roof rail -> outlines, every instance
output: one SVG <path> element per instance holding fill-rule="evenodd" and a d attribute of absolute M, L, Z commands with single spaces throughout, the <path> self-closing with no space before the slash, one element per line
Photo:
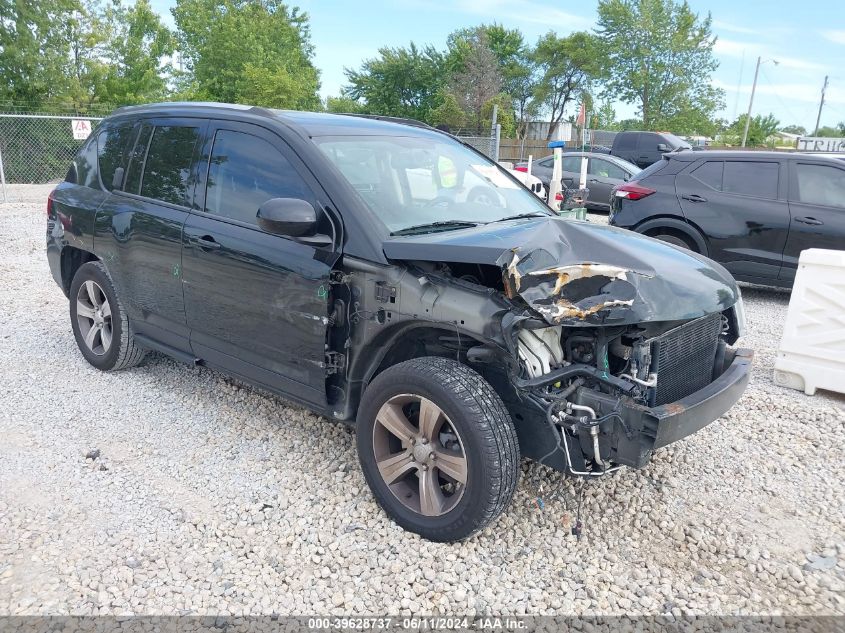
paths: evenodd
<path fill-rule="evenodd" d="M 351 116 L 401 124 L 428 130 L 446 135 L 465 144 L 459 137 L 452 133 L 430 125 L 419 120 L 406 118 L 380 115 L 353 113 L 337 113 L 343 116 Z"/>
<path fill-rule="evenodd" d="M 442 132 L 444 131 L 418 120 L 407 118 L 389 116 L 368 114 L 352 113 L 338 113 L 347 116 L 352 116 L 407 125 L 427 129 L 434 131 Z"/>

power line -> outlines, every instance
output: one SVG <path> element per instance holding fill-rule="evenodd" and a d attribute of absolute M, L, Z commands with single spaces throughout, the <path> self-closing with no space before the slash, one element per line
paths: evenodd
<path fill-rule="evenodd" d="M 783 101 L 778 91 L 776 89 L 772 94 L 789 116 L 791 116 L 797 125 L 800 121 L 806 120 L 811 114 L 805 109 L 802 116 L 796 116 L 795 111 Z M 761 68 L 761 73 L 768 85 L 775 87 L 775 85 L 766 73 L 764 69 Z M 807 107 L 811 109 L 811 106 Z"/>

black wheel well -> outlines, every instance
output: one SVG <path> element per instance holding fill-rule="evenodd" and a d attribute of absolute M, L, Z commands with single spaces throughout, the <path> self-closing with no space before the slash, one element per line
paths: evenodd
<path fill-rule="evenodd" d="M 100 260 L 93 253 L 70 246 L 66 246 L 62 249 L 61 256 L 61 270 L 62 286 L 66 296 L 69 292 L 71 283 L 78 269 L 87 262 Z"/>
<path fill-rule="evenodd" d="M 427 356 L 450 358 L 466 364 L 466 352 L 469 348 L 479 344 L 478 340 L 456 329 L 450 329 L 446 327 L 426 326 L 419 326 L 405 329 L 398 335 L 393 338 L 378 364 L 367 377 L 367 382 L 371 381 L 378 375 L 388 368 L 402 362 L 416 358 Z"/>

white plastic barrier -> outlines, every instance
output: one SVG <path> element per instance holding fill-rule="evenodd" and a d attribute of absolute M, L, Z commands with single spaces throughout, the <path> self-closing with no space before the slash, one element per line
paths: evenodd
<path fill-rule="evenodd" d="M 845 393 L 845 251 L 809 249 L 802 252 L 789 305 L 783 336 L 775 364 L 774 381 L 779 385 L 801 390 L 812 396 L 818 388 Z"/>

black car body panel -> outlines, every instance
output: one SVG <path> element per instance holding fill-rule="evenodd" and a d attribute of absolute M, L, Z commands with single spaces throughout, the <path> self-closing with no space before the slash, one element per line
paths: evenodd
<path fill-rule="evenodd" d="M 636 183 L 654 192 L 636 201 L 614 195 L 610 224 L 650 235 L 666 232 L 682 236 L 700 252 L 720 263 L 738 280 L 787 287 L 792 285 L 800 251 L 809 248 L 845 249 L 845 197 L 845 164 L 835 159 L 795 153 L 775 152 L 708 151 L 704 152 L 683 152 L 669 156 L 638 176 Z M 806 181 L 830 190 L 824 204 L 802 200 L 798 177 L 799 170 L 805 170 Z M 826 195 L 816 185 L 811 196 Z"/>
<path fill-rule="evenodd" d="M 623 131 L 616 134 L 614 138 L 611 150 L 611 154 L 644 168 L 660 160 L 663 154 L 691 150 L 689 143 L 669 133 L 640 131 Z"/>
<path fill-rule="evenodd" d="M 747 382 L 750 352 L 731 352 L 742 328 L 741 297 L 729 273 L 704 257 L 614 228 L 565 221 L 550 215 L 484 223 L 471 228 L 394 236 L 317 145 L 316 137 L 395 136 L 457 141 L 426 127 L 350 116 L 284 112 L 213 104 L 164 104 L 121 109 L 103 122 L 76 160 L 67 180 L 51 193 L 46 252 L 54 278 L 67 291 L 74 271 L 83 261 L 99 260 L 108 272 L 130 320 L 137 343 L 184 361 L 218 368 L 337 420 L 353 421 L 363 392 L 375 375 L 398 362 L 421 356 L 447 356 L 472 366 L 497 390 L 514 420 L 522 454 L 559 469 L 582 474 L 606 472 L 608 464 L 643 466 L 651 450 L 712 421 L 738 398 Z M 257 192 L 270 177 L 294 199 L 307 201 L 320 215 L 316 233 L 302 236 L 273 234 L 227 210 Z M 658 379 L 657 357 L 668 350 L 670 361 L 689 365 L 674 377 L 667 363 L 665 379 Z M 226 168 L 240 161 L 251 165 L 239 182 Z M 249 137 L 256 150 L 238 155 L 232 148 Z M 579 405 L 602 417 L 590 421 L 573 413 Z M 688 335 L 703 322 L 706 337 Z M 680 405 L 671 409 L 667 384 Z M 476 159 L 486 169 L 496 168 L 479 154 Z M 545 356 L 538 369 L 531 357 Z M 224 184 L 236 197 L 221 195 Z"/>

